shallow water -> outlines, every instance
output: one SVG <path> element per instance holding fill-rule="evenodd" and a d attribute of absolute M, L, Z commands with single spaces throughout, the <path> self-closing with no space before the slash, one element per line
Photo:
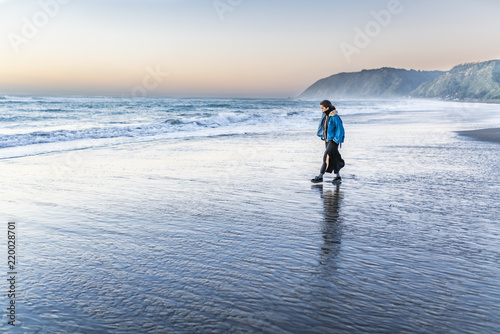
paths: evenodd
<path fill-rule="evenodd" d="M 498 224 L 500 189 L 498 144 L 475 141 L 459 136 L 452 131 L 490 124 L 498 125 L 496 115 L 468 116 L 430 111 L 344 116 L 348 137 L 341 150 L 347 164 L 340 187 L 327 182 L 314 186 L 308 181 L 319 170 L 323 144 L 314 135 L 315 129 L 246 136 L 229 136 L 133 144 L 1 161 L 2 179 L 2 220 L 17 220 L 20 262 L 19 268 L 18 331 L 24 333 L 193 333 L 197 332 L 334 333 L 370 332 L 379 333 L 494 333 L 500 329 L 500 228 Z M 9 329 L 4 316 L 0 329 Z"/>

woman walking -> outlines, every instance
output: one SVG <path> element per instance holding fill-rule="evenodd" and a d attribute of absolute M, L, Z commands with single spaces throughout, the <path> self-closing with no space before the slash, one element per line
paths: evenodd
<path fill-rule="evenodd" d="M 322 182 L 324 173 L 330 173 L 334 172 L 336 175 L 332 182 L 336 183 L 341 181 L 341 177 L 339 173 L 340 169 L 344 167 L 345 163 L 338 150 L 341 145 L 344 141 L 345 134 L 342 121 L 338 114 L 336 109 L 329 100 L 323 100 L 320 104 L 323 113 L 323 117 L 319 124 L 317 134 L 321 139 L 325 141 L 325 145 L 326 149 L 323 158 L 323 163 L 319 175 L 312 179 L 311 182 L 316 183 Z"/>

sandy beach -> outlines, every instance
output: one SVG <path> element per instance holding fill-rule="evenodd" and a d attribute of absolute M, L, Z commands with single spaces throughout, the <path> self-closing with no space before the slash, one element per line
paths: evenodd
<path fill-rule="evenodd" d="M 480 140 L 493 142 L 500 143 L 500 128 L 490 128 L 488 129 L 484 129 L 465 131 L 459 131 L 458 133 L 461 135 L 466 136 Z"/>
<path fill-rule="evenodd" d="M 167 0 L 139 1 L 0 0 L 1 63 L 0 67 L 0 334 L 500 334 L 500 52 L 500 1 L 254 1 L 232 0 L 192 1 Z M 322 175 L 325 170 L 342 167 L 340 173 Z"/>
<path fill-rule="evenodd" d="M 18 319 L 24 332 L 55 333 L 184 333 L 233 332 L 294 333 L 413 332 L 491 333 L 500 328 L 499 305 L 498 238 L 499 158 L 496 143 L 471 141 L 454 133 L 459 129 L 453 122 L 433 122 L 434 113 L 403 112 L 380 115 L 345 115 L 347 137 L 341 151 L 346 163 L 340 187 L 326 182 L 314 186 L 309 181 L 319 170 L 323 144 L 315 135 L 315 128 L 271 133 L 157 141 L 1 160 L 2 186 L 2 220 L 17 222 L 19 261 Z M 8 329 L 4 320 L 0 326 L 2 332 Z"/>

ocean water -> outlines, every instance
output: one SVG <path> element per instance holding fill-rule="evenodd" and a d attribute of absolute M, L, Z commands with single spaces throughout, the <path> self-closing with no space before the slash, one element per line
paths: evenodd
<path fill-rule="evenodd" d="M 7 158 L 66 150 L 106 146 L 126 143 L 180 138 L 238 134 L 248 132 L 278 131 L 291 127 L 298 127 L 298 123 L 312 116 L 311 106 L 293 101 L 263 100 L 144 99 L 103 98 L 13 97 L 0 98 L 0 151 L 0 157 Z"/>
<path fill-rule="evenodd" d="M 128 143 L 169 139 L 202 137 L 251 133 L 265 133 L 307 128 L 318 122 L 318 101 L 239 99 L 139 99 L 98 97 L 94 98 L 82 97 L 0 96 L 0 159 L 27 156 L 53 152 L 66 151 Z M 398 100 L 380 101 L 338 101 L 336 104 L 342 115 L 373 114 L 389 114 L 393 112 L 424 110 L 446 110 L 461 119 L 465 119 L 467 104 L 449 102 Z M 496 108 L 482 105 L 480 110 Z"/>
<path fill-rule="evenodd" d="M 341 152 L 346 161 L 342 184 L 336 186 L 327 181 L 313 186 L 309 181 L 319 170 L 324 144 L 314 135 L 320 115 L 317 101 L 234 99 L 129 99 L 65 97 L 5 97 L 0 100 L 0 174 L 2 181 L 0 216 L 5 235 L 8 221 L 16 221 L 18 234 L 17 327 L 7 325 L 7 297 L 2 297 L 0 331 L 19 333 L 483 333 L 496 333 L 500 328 L 500 227 L 499 223 L 500 174 L 499 144 L 476 141 L 459 135 L 454 131 L 500 126 L 500 106 L 491 104 L 420 101 L 335 101 L 348 133 Z M 7 256 L 4 239 L 1 246 Z"/>

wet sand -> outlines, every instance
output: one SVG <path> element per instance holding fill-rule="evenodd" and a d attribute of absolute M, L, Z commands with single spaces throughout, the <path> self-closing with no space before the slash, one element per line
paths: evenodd
<path fill-rule="evenodd" d="M 498 148 L 495 143 L 466 141 L 456 137 L 454 121 L 436 125 L 427 113 L 411 113 L 342 117 L 348 134 L 340 152 L 346 162 L 341 186 L 334 186 L 328 174 L 323 184 L 313 186 L 309 180 L 319 172 L 324 145 L 315 135 L 315 129 L 254 135 L 216 137 L 131 144 L 0 161 L 2 220 L 18 222 L 19 297 L 16 301 L 20 330 L 29 333 L 306 333 L 440 333 L 493 333 L 500 328 L 500 304 L 498 260 L 500 178 Z M 0 331 L 9 330 L 4 318 Z M 7 307 L 3 297 L 1 307 Z"/>
<path fill-rule="evenodd" d="M 483 129 L 467 131 L 458 131 L 457 133 L 463 136 L 467 136 L 473 138 L 477 140 L 493 142 L 498 143 L 500 143 L 500 128 L 489 128 L 487 129 Z"/>

